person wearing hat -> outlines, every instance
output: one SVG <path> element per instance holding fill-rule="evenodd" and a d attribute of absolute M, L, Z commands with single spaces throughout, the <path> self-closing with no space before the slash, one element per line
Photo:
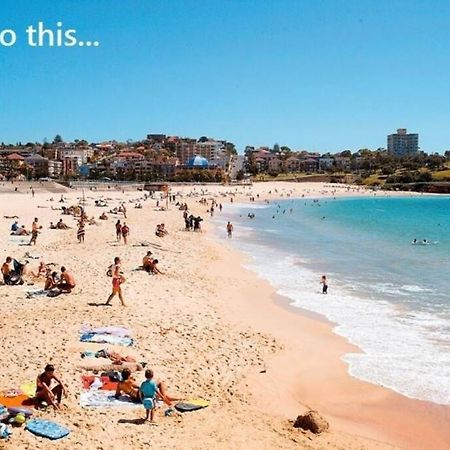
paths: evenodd
<path fill-rule="evenodd" d="M 152 252 L 150 251 L 149 250 L 145 256 L 144 255 L 143 262 L 143 269 L 149 273 L 151 272 L 153 265 L 153 261 Z"/>
<path fill-rule="evenodd" d="M 52 405 L 56 409 L 61 410 L 60 405 L 63 393 L 65 396 L 66 391 L 64 386 L 62 382 L 56 375 L 54 366 L 50 364 L 46 364 L 43 374 L 38 375 L 36 382 L 36 392 L 35 396 L 36 400 L 40 401 L 44 401 Z M 57 384 L 53 387 L 51 387 L 53 382 Z"/>

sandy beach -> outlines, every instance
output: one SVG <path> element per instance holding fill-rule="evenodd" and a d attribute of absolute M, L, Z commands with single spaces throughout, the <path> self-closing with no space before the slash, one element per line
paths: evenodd
<path fill-rule="evenodd" d="M 47 363 L 53 363 L 69 391 L 60 413 L 50 408 L 34 411 L 35 416 L 54 420 L 72 430 L 68 437 L 54 442 L 36 437 L 22 428 L 14 428 L 10 441 L 2 441 L 3 448 L 114 449 L 166 448 L 313 449 L 442 449 L 450 447 L 450 407 L 409 399 L 390 390 L 352 378 L 340 356 L 356 349 L 332 331 L 332 323 L 288 306 L 269 284 L 244 267 L 246 257 L 218 238 L 200 198 L 214 198 L 224 206 L 221 214 L 225 219 L 230 199 L 237 203 L 258 195 L 260 201 L 280 198 L 373 195 L 390 195 L 357 187 L 302 183 L 261 183 L 251 186 L 173 186 L 172 191 L 178 201 L 187 203 L 191 212 L 204 218 L 202 233 L 185 232 L 182 212 L 172 203 L 165 212 L 156 206 L 157 198 L 143 201 L 143 191 L 111 190 L 85 191 L 85 212 L 99 224 L 86 227 L 85 243 L 76 242 L 76 219 L 55 208 L 77 204 L 84 194 L 79 190 L 36 188 L 34 198 L 25 183 L 14 193 L 8 185 L 0 186 L 0 222 L 1 262 L 9 255 L 24 261 L 26 251 L 38 258 L 30 260 L 31 269 L 36 270 L 40 257 L 59 268 L 63 264 L 74 276 L 78 284 L 71 294 L 27 299 L 25 291 L 43 286 L 43 280 L 32 286 L 0 286 L 1 389 L 11 389 L 36 378 Z M 80 406 L 81 376 L 91 373 L 83 367 L 80 351 L 104 348 L 105 344 L 86 344 L 79 342 L 79 329 L 83 327 L 124 326 L 133 330 L 134 346 L 129 348 L 113 346 L 114 350 L 133 355 L 153 369 L 157 379 L 166 381 L 170 393 L 183 399 L 200 398 L 210 400 L 207 408 L 180 416 L 164 417 L 162 408 L 156 412 L 157 427 L 141 424 L 144 408 L 84 408 Z M 127 308 L 121 307 L 116 297 L 110 307 L 102 306 L 111 291 L 111 279 L 104 274 L 116 255 L 121 257 L 126 280 L 123 290 Z M 318 410 L 330 423 L 330 431 L 318 436 L 292 428 L 292 420 L 309 408 Z M 44 226 L 35 246 L 20 246 L 20 239 L 8 236 L 15 215 L 29 230 L 34 217 Z M 151 276 L 137 269 L 148 249 L 158 258 L 163 275 Z M 131 227 L 128 246 L 116 241 L 114 223 L 119 218 Z M 48 224 L 62 218 L 72 229 L 51 231 Z M 123 203 L 127 204 L 127 216 L 109 214 L 108 210 Z M 164 223 L 169 235 L 157 238 L 154 231 L 158 223 Z M 94 201 L 102 198 L 108 203 L 106 208 L 95 207 Z M 141 370 L 134 375 L 140 383 L 145 378 Z M 137 200 L 143 204 L 142 210 L 133 208 Z M 104 210 L 110 220 L 98 220 Z M 62 194 L 65 198 L 64 204 L 58 202 Z"/>

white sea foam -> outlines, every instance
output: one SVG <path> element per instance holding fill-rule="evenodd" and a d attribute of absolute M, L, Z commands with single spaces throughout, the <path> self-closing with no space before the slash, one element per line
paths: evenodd
<path fill-rule="evenodd" d="M 442 404 L 450 404 L 450 349 L 447 344 L 450 340 L 449 318 L 426 312 L 406 310 L 384 300 L 365 299 L 330 278 L 329 294 L 325 296 L 320 293 L 320 275 L 304 267 L 298 257 L 294 257 L 272 250 L 270 271 L 267 270 L 266 252 L 263 247 L 246 243 L 242 248 L 253 256 L 250 267 L 263 277 L 269 280 L 279 293 L 289 298 L 292 305 L 322 314 L 336 324 L 334 331 L 361 349 L 361 353 L 345 354 L 342 359 L 348 363 L 350 374 L 360 379 L 390 388 L 406 396 Z M 403 291 L 422 293 L 428 291 L 420 286 L 406 285 L 398 287 L 386 283 L 378 289 L 397 295 Z"/>

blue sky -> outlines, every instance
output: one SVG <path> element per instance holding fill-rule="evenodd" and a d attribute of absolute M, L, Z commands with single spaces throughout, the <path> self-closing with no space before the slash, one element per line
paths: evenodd
<path fill-rule="evenodd" d="M 17 31 L 17 43 L 12 47 L 0 47 L 0 141 L 9 142 L 51 139 L 59 132 L 65 139 L 85 138 L 89 140 L 120 139 L 139 139 L 151 132 L 197 137 L 204 135 L 234 141 L 241 150 L 246 145 L 287 145 L 294 149 L 329 151 L 386 146 L 386 135 L 401 126 L 420 134 L 421 149 L 440 152 L 450 148 L 450 2 L 441 1 L 359 0 L 239 0 L 129 0 L 123 1 L 89 0 L 3 0 L 0 4 L 0 29 L 11 28 Z M 99 48 L 32 48 L 27 45 L 25 28 L 40 21 L 53 30 L 59 20 L 67 28 L 76 28 L 78 40 L 99 40 Z"/>

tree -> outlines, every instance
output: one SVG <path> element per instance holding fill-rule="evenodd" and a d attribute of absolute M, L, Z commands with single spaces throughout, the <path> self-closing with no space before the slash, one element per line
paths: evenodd
<path fill-rule="evenodd" d="M 61 135 L 57 134 L 54 139 L 53 142 L 54 144 L 58 144 L 63 142 L 63 139 Z"/>
<path fill-rule="evenodd" d="M 243 180 L 244 178 L 244 172 L 242 169 L 238 171 L 236 175 L 236 180 L 239 181 Z"/>
<path fill-rule="evenodd" d="M 225 146 L 227 153 L 229 156 L 232 155 L 237 155 L 237 151 L 235 147 L 235 144 L 231 143 L 232 142 L 227 142 Z"/>
<path fill-rule="evenodd" d="M 280 147 L 278 143 L 275 143 L 272 150 L 271 149 L 271 153 L 279 153 L 280 151 Z"/>

